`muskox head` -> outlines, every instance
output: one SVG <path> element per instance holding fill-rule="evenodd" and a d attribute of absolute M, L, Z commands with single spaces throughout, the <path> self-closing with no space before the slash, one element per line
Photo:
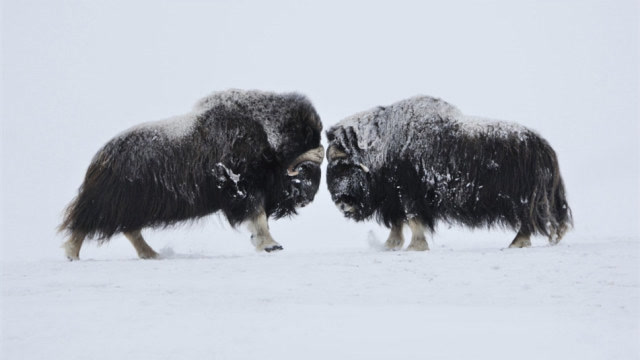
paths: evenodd
<path fill-rule="evenodd" d="M 289 198 L 293 202 L 295 207 L 304 207 L 312 201 L 319 187 L 321 176 L 321 171 L 320 166 L 324 157 L 324 149 L 321 145 L 305 152 L 297 157 L 291 162 L 286 171 L 287 172 L 284 190 L 284 194 L 285 198 Z"/>
<path fill-rule="evenodd" d="M 309 101 L 305 98 L 296 94 L 289 94 L 284 100 L 291 99 L 281 104 L 275 99 L 276 103 L 271 106 L 273 112 L 280 112 L 277 117 L 270 113 L 263 121 L 270 144 L 275 151 L 273 155 L 277 159 L 276 163 L 285 165 L 279 178 L 273 189 L 272 198 L 273 203 L 269 210 L 276 218 L 294 214 L 297 207 L 303 207 L 312 202 L 319 187 L 321 178 L 321 164 L 324 158 L 324 149 L 320 143 L 322 126 L 319 116 Z M 285 113 L 280 110 L 286 108 L 290 103 L 296 106 Z"/>
<path fill-rule="evenodd" d="M 373 203 L 373 180 L 366 159 L 366 155 L 358 145 L 357 137 L 352 127 L 338 127 L 331 128 L 327 133 L 329 144 L 327 155 L 328 164 L 327 169 L 327 183 L 333 201 L 346 217 L 356 220 L 362 220 L 371 216 L 374 210 Z"/>

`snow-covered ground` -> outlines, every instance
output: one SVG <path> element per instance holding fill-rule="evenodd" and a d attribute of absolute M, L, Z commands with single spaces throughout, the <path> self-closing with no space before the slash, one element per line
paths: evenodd
<path fill-rule="evenodd" d="M 638 239 L 571 239 L 551 248 L 539 238 L 530 249 L 503 249 L 509 239 L 490 241 L 470 233 L 466 237 L 434 241 L 430 252 L 383 252 L 374 247 L 380 235 L 364 233 L 362 239 L 332 239 L 325 244 L 287 243 L 285 251 L 273 254 L 256 254 L 249 243 L 212 242 L 208 247 L 195 245 L 162 248 L 163 260 L 142 261 L 135 258 L 135 252 L 123 238 L 101 248 L 89 245 L 83 252 L 83 261 L 71 263 L 60 259 L 14 262 L 6 261 L 2 263 L 3 359 L 256 359 L 391 359 L 634 359 L 639 357 L 640 278 L 640 249 Z M 493 238 L 503 237 L 498 231 Z"/>

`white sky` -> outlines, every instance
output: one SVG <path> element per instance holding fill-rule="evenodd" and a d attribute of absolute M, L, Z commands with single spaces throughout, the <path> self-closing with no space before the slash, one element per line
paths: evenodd
<path fill-rule="evenodd" d="M 350 114 L 421 93 L 441 97 L 467 113 L 518 122 L 540 132 L 557 150 L 577 228 L 566 237 L 639 236 L 639 50 L 638 3 L 634 1 L 396 1 L 392 2 L 292 1 L 9 1 L 2 2 L 2 257 L 52 255 L 64 238 L 54 233 L 66 205 L 76 193 L 92 155 L 112 136 L 139 123 L 186 113 L 199 98 L 211 92 L 232 87 L 280 91 L 301 91 L 313 101 L 326 128 Z M 331 203 L 324 180 L 315 202 L 297 218 L 272 224 L 274 236 L 287 247 L 287 243 L 339 238 L 343 241 L 359 241 L 377 225 L 348 223 Z M 235 232 L 210 220 L 200 225 L 204 230 L 181 229 L 171 233 L 205 240 L 217 237 L 240 238 L 248 244 L 247 232 Z M 443 227 L 440 238 L 458 234 Z"/>

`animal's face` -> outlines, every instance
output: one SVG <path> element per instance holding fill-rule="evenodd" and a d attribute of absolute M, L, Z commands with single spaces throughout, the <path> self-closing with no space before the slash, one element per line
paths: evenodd
<path fill-rule="evenodd" d="M 288 162 L 289 165 L 286 170 L 286 177 L 284 189 L 284 196 L 292 202 L 294 207 L 303 207 L 312 201 L 319 187 L 321 175 L 321 171 L 320 167 L 324 158 L 324 149 L 320 143 L 320 128 L 316 127 L 313 122 L 317 116 L 314 112 L 304 117 L 288 130 L 296 141 L 292 141 L 291 149 L 296 149 L 295 153 L 297 156 Z"/>
<path fill-rule="evenodd" d="M 292 201 L 294 207 L 303 207 L 312 202 L 319 187 L 321 176 L 321 171 L 320 164 L 312 161 L 305 161 L 296 166 L 293 174 L 290 173 L 287 177 L 284 189 L 284 197 Z"/>
<path fill-rule="evenodd" d="M 274 197 L 273 213 L 276 218 L 296 213 L 295 208 L 304 207 L 312 201 L 319 187 L 321 175 L 321 165 L 324 159 L 324 149 L 320 143 L 322 126 L 319 116 L 307 100 L 292 94 L 294 107 L 279 119 L 272 121 L 267 127 L 267 135 L 277 133 L 278 135 L 273 142 L 275 151 L 274 160 L 281 168 L 276 185 Z"/>
<path fill-rule="evenodd" d="M 327 170 L 327 184 L 333 200 L 337 207 L 346 217 L 351 218 L 357 221 L 363 220 L 372 215 L 373 211 L 372 205 L 373 201 L 372 196 L 371 175 L 367 166 L 363 164 L 356 158 L 349 156 L 338 144 L 331 144 L 327 152 L 328 163 Z"/>
<path fill-rule="evenodd" d="M 272 198 L 274 202 L 269 212 L 278 218 L 296 213 L 296 208 L 303 207 L 312 202 L 319 187 L 321 175 L 320 165 L 324 157 L 324 149 L 320 146 L 307 151 L 301 154 L 293 160 L 278 179 L 275 189 L 268 189 L 277 191 Z"/>

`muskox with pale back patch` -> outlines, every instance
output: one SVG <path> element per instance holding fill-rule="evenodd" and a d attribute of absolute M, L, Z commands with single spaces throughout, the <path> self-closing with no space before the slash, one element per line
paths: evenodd
<path fill-rule="evenodd" d="M 86 238 L 104 242 L 117 233 L 123 233 L 132 243 L 140 258 L 155 258 L 158 254 L 146 243 L 141 234 L 143 228 L 164 227 L 188 220 L 196 219 L 220 211 L 233 226 L 248 222 L 252 241 L 257 250 L 271 251 L 283 249 L 269 233 L 267 219 L 296 214 L 296 207 L 303 207 L 312 201 L 319 187 L 324 150 L 320 143 L 322 126 L 320 118 L 309 100 L 302 95 L 294 93 L 280 94 L 257 91 L 230 90 L 215 93 L 200 100 L 190 114 L 137 126 L 115 137 L 100 149 L 91 162 L 77 196 L 68 207 L 60 230 L 69 232 L 70 237 L 64 245 L 66 256 L 72 260 L 78 259 L 81 246 Z"/>
<path fill-rule="evenodd" d="M 507 226 L 518 232 L 510 247 L 530 247 L 530 236 L 536 234 L 546 235 L 551 244 L 556 244 L 566 232 L 572 221 L 555 152 L 545 140 L 533 131 L 519 125 L 463 115 L 457 108 L 440 99 L 426 96 L 418 96 L 383 107 L 379 107 L 348 117 L 327 131 L 329 143 L 327 151 L 327 184 L 333 200 L 346 217 L 361 221 L 374 217 L 392 230 L 385 244 L 387 249 L 395 250 L 403 247 L 402 227 L 407 223 L 413 234 L 408 250 L 429 250 L 424 233 L 426 229 L 433 231 L 438 221 L 475 227 Z"/>

